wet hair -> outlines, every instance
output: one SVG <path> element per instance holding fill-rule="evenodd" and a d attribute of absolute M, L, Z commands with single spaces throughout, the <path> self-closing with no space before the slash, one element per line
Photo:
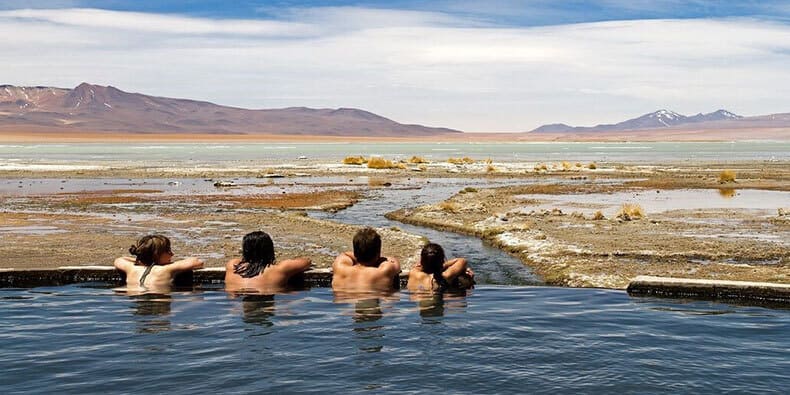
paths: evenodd
<path fill-rule="evenodd" d="M 422 269 L 425 273 L 432 274 L 434 280 L 439 286 L 441 290 L 445 289 L 450 286 L 443 276 L 443 267 L 446 259 L 444 251 L 442 247 L 435 243 L 429 243 L 424 246 L 421 252 L 421 259 L 420 261 Z"/>
<path fill-rule="evenodd" d="M 266 233 L 262 231 L 255 231 L 245 235 L 242 242 L 242 260 L 234 266 L 234 272 L 244 278 L 249 278 L 254 277 L 261 273 L 266 267 L 274 263 L 275 257 L 273 242 L 270 236 Z"/>
<path fill-rule="evenodd" d="M 171 246 L 170 241 L 166 236 L 160 235 L 146 235 L 138 240 L 137 243 L 129 248 L 129 252 L 136 257 L 136 262 L 148 266 L 155 264 L 158 257 L 165 253 L 171 252 Z"/>
<path fill-rule="evenodd" d="M 353 249 L 355 258 L 359 262 L 370 262 L 379 258 L 381 251 L 381 239 L 378 233 L 373 229 L 368 227 L 360 230 L 356 233 L 353 239 Z"/>

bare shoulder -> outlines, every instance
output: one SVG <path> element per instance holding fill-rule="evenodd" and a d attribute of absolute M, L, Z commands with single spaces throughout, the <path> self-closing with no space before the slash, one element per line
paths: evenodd
<path fill-rule="evenodd" d="M 133 258 L 129 257 L 120 257 L 116 259 L 115 258 L 114 265 L 115 267 L 120 270 L 127 271 L 135 264 L 135 260 Z"/>
<path fill-rule="evenodd" d="M 240 263 L 241 261 L 241 259 L 239 258 L 235 258 L 228 261 L 225 266 L 226 267 L 226 271 L 228 270 L 232 271 L 236 265 Z"/>
<path fill-rule="evenodd" d="M 342 253 L 336 257 L 333 263 L 333 269 L 336 270 L 341 269 L 352 266 L 354 262 L 353 257 L 349 252 L 345 252 L 347 253 Z"/>

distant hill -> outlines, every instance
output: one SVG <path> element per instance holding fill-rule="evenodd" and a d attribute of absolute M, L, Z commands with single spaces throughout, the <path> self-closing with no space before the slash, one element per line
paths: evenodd
<path fill-rule="evenodd" d="M 667 128 L 673 128 L 693 124 L 711 123 L 715 122 L 721 124 L 727 123 L 725 121 L 741 120 L 745 118 L 725 110 L 720 110 L 706 114 L 701 113 L 691 116 L 687 116 L 671 111 L 662 109 L 642 116 L 614 124 L 602 124 L 591 127 L 575 127 L 560 123 L 544 125 L 533 130 L 530 132 L 545 133 L 563 133 L 629 131 L 638 130 L 649 130 Z"/>
<path fill-rule="evenodd" d="M 20 87 L 9 85 L 0 85 L 0 130 L 63 132 L 185 133 L 232 134 L 320 135 L 331 136 L 429 136 L 461 132 L 451 129 L 402 124 L 367 111 L 351 108 L 327 109 L 315 109 L 300 107 L 253 110 L 218 105 L 208 102 L 150 96 L 137 93 L 128 93 L 111 86 L 102 86 L 83 83 L 72 89 L 45 87 Z"/>

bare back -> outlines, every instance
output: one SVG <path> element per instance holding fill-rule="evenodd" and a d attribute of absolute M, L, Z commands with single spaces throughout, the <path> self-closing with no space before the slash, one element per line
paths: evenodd
<path fill-rule="evenodd" d="M 184 271 L 201 268 L 204 262 L 196 258 L 189 258 L 165 265 L 153 265 L 149 266 L 141 265 L 137 265 L 134 259 L 130 257 L 122 257 L 115 260 L 114 266 L 126 274 L 126 285 L 128 289 L 165 289 L 171 286 L 176 275 Z"/>
<path fill-rule="evenodd" d="M 382 291 L 393 290 L 395 278 L 400 271 L 400 265 L 396 259 L 389 257 L 384 258 L 377 266 L 367 265 L 356 262 L 352 253 L 348 252 L 338 256 L 333 264 L 333 272 L 332 287 L 336 290 L 357 290 L 364 291 L 371 290 Z"/>
<path fill-rule="evenodd" d="M 225 273 L 225 286 L 227 291 L 235 291 L 247 289 L 265 291 L 276 291 L 286 289 L 290 278 L 309 269 L 311 264 L 311 260 L 307 258 L 296 258 L 278 262 L 274 264 L 266 266 L 258 275 L 249 278 L 245 278 L 234 272 L 236 265 L 241 263 L 241 259 L 234 259 L 227 262 Z"/>

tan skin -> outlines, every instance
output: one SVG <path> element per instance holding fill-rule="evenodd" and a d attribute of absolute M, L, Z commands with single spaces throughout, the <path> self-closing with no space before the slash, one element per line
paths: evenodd
<path fill-rule="evenodd" d="M 173 280 L 177 274 L 186 271 L 202 268 L 204 264 L 199 258 L 191 257 L 174 262 L 172 261 L 173 253 L 169 251 L 154 257 L 154 266 L 146 278 L 144 286 L 140 284 L 140 280 L 147 266 L 140 264 L 136 264 L 135 258 L 131 257 L 119 257 L 114 261 L 114 265 L 117 269 L 126 273 L 126 286 L 127 290 L 143 289 L 152 290 L 156 289 L 167 290 L 172 284 Z"/>
<path fill-rule="evenodd" d="M 401 269 L 398 260 L 392 257 L 378 257 L 374 260 L 370 262 L 358 262 L 351 251 L 338 255 L 333 264 L 333 273 L 332 286 L 333 290 L 350 291 L 390 291 L 394 289 L 394 285 L 395 277 L 400 273 Z"/>
<path fill-rule="evenodd" d="M 407 289 L 412 292 L 423 292 L 437 290 L 439 286 L 434 279 L 432 274 L 424 272 L 420 261 L 410 271 L 407 285 Z M 458 276 L 465 273 L 471 277 L 475 275 L 467 265 L 466 259 L 462 258 L 457 258 L 446 261 L 443 265 L 442 277 L 450 284 Z"/>
<path fill-rule="evenodd" d="M 267 266 L 257 276 L 249 278 L 244 278 L 234 272 L 234 266 L 242 261 L 238 258 L 226 262 L 225 279 L 225 289 L 230 292 L 241 291 L 253 291 L 266 294 L 272 293 L 281 292 L 287 289 L 288 281 L 293 276 L 302 273 L 310 268 L 312 261 L 308 258 L 300 257 L 281 261 Z"/>

